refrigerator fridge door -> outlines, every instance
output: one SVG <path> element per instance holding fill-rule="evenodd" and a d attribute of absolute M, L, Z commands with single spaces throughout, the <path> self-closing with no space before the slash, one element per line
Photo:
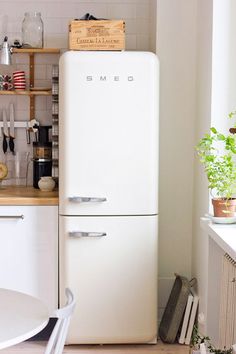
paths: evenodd
<path fill-rule="evenodd" d="M 76 309 L 71 321 L 67 340 L 67 344 L 98 343 L 146 343 L 156 339 L 157 331 L 157 216 L 103 217 L 66 217 L 60 216 L 60 298 L 61 306 L 64 302 L 64 287 L 70 287 L 76 298 Z"/>
<path fill-rule="evenodd" d="M 60 150 L 60 215 L 144 215 L 157 213 L 158 181 L 158 59 L 154 54 L 146 52 L 77 52 L 72 51 L 64 53 L 60 60 L 60 134 L 59 138 Z"/>

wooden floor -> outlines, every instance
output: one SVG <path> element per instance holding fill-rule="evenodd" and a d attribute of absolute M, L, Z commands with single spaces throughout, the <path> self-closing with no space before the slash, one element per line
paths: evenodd
<path fill-rule="evenodd" d="M 150 354 L 189 354 L 189 348 L 188 346 L 173 344 L 164 344 L 160 341 L 155 345 L 97 345 L 81 345 L 65 346 L 63 354 Z M 43 354 L 45 349 L 46 343 L 42 341 L 34 342 L 30 341 L 11 347 L 1 350 L 1 354 Z"/>

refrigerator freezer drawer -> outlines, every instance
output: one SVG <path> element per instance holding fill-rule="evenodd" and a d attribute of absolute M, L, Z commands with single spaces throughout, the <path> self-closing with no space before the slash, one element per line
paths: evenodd
<path fill-rule="evenodd" d="M 112 53 L 92 52 L 75 52 L 71 51 L 62 55 L 60 62 L 60 153 L 60 215 L 142 215 L 158 213 L 157 199 L 158 173 L 158 62 L 156 57 L 153 53 L 129 52 Z"/>
<path fill-rule="evenodd" d="M 157 216 L 123 217 L 64 217 L 60 216 L 60 301 L 62 306 L 64 302 L 64 287 L 70 287 L 76 297 L 76 308 L 71 322 L 67 340 L 67 344 L 104 343 L 146 343 L 155 339 L 157 334 Z"/>

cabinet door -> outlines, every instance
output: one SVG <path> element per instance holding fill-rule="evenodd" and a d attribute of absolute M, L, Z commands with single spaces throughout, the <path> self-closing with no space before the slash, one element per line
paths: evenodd
<path fill-rule="evenodd" d="M 58 208 L 53 206 L 0 206 L 0 213 L 0 287 L 12 289 L 26 293 L 40 298 L 48 307 L 51 312 L 57 307 L 58 301 L 57 279 L 58 269 L 57 265 L 58 261 L 57 251 L 58 247 Z"/>
<path fill-rule="evenodd" d="M 145 343 L 155 339 L 157 331 L 157 216 L 125 217 L 60 217 L 60 270 L 61 306 L 64 302 L 64 287 L 70 287 L 76 297 L 76 306 L 67 338 L 68 344 L 122 343 Z"/>

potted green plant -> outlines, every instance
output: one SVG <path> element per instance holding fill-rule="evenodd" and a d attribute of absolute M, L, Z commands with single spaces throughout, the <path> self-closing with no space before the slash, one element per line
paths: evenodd
<path fill-rule="evenodd" d="M 200 160 L 204 167 L 208 180 L 208 187 L 211 192 L 214 212 L 214 216 L 219 217 L 230 217 L 235 216 L 236 208 L 236 199 L 233 197 L 236 192 L 236 135 L 233 134 L 235 128 L 231 129 L 228 135 L 223 134 L 214 127 L 212 127 L 209 134 L 207 134 L 201 139 L 196 147 Z M 235 113 L 233 112 L 228 115 L 231 119 Z"/>
<path fill-rule="evenodd" d="M 233 349 L 232 347 L 227 349 L 227 348 L 222 349 L 218 349 L 214 347 L 211 343 L 210 338 L 207 336 L 201 335 L 198 330 L 197 326 L 195 325 L 193 328 L 193 332 L 192 334 L 190 347 L 191 349 L 191 354 L 201 354 L 199 348 L 200 350 L 200 344 L 203 343 L 205 344 L 205 348 L 207 353 L 222 354 L 233 354 Z"/>

